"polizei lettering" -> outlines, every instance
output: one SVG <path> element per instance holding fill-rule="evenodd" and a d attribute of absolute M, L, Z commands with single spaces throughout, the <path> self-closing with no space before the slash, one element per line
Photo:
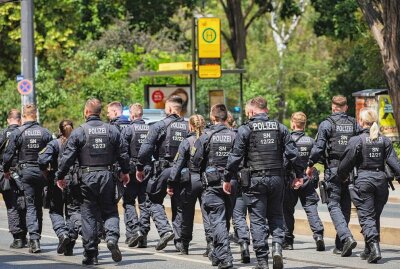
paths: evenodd
<path fill-rule="evenodd" d="M 25 132 L 24 132 L 26 136 L 42 136 L 42 134 L 41 130 L 25 130 Z"/>
<path fill-rule="evenodd" d="M 89 128 L 88 131 L 89 134 L 106 134 L 107 132 L 106 133 L 106 128 L 102 127 L 97 127 L 99 128 Z"/>
<path fill-rule="evenodd" d="M 342 124 L 340 125 L 336 125 L 336 130 L 337 132 L 346 133 L 352 133 L 353 131 L 353 125 L 348 124 L 344 125 Z"/>
<path fill-rule="evenodd" d="M 138 125 L 134 125 L 135 132 L 136 131 L 147 131 L 149 130 L 149 126 L 145 124 L 136 124 Z"/>
<path fill-rule="evenodd" d="M 185 123 L 175 122 L 171 124 L 171 128 L 173 128 L 185 130 L 187 129 L 187 125 Z"/>
<path fill-rule="evenodd" d="M 252 129 L 256 131 L 267 130 L 277 130 L 278 128 L 278 123 L 276 122 L 254 122 L 256 123 L 252 123 Z"/>
<path fill-rule="evenodd" d="M 232 137 L 228 135 L 216 135 L 212 136 L 212 142 L 227 143 L 231 143 L 232 141 Z"/>

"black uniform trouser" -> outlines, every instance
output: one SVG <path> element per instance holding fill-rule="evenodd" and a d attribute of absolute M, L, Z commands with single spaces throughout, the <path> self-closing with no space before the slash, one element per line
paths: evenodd
<path fill-rule="evenodd" d="M 290 186 L 286 186 L 284 200 L 283 204 L 285 225 L 285 242 L 293 244 L 294 235 L 293 234 L 295 221 L 294 216 L 295 211 L 295 207 L 299 199 L 306 213 L 309 224 L 313 234 L 314 239 L 319 235 L 323 236 L 324 232 L 324 228 L 321 220 L 318 214 L 318 208 L 317 210 L 319 199 L 318 195 L 313 186 L 314 185 L 309 183 L 297 190 L 294 189 Z"/>
<path fill-rule="evenodd" d="M 202 206 L 202 201 L 203 187 L 200 176 L 198 173 L 191 172 L 191 178 L 190 182 L 184 183 L 183 182 L 181 190 L 182 208 L 182 227 L 181 238 L 184 243 L 188 243 L 192 240 L 193 230 L 194 217 L 195 213 L 195 207 L 197 199 Z"/>
<path fill-rule="evenodd" d="M 132 237 L 137 230 L 146 235 L 150 229 L 150 216 L 149 203 L 146 192 L 146 187 L 148 180 L 141 182 L 137 182 L 135 173 L 130 173 L 131 180 L 126 187 L 123 197 L 123 206 L 125 210 L 124 219 L 126 227 L 126 237 L 128 238 Z M 136 210 L 136 198 L 139 204 L 140 216 L 138 214 Z"/>
<path fill-rule="evenodd" d="M 174 231 L 172 229 L 165 211 L 165 208 L 163 204 L 166 193 L 166 184 L 170 174 L 170 168 L 165 169 L 156 177 L 151 178 L 148 184 L 152 184 L 155 182 L 154 184 L 161 182 L 165 182 L 165 184 L 160 184 L 162 189 L 159 189 L 157 195 L 148 193 L 149 201 L 149 209 L 151 217 L 152 218 L 160 237 L 162 237 L 165 233 Z M 173 227 L 175 233 L 175 228 L 179 227 L 179 235 L 175 234 L 176 238 L 180 238 L 180 224 L 178 225 L 175 224 Z"/>
<path fill-rule="evenodd" d="M 81 219 L 80 206 L 82 202 L 81 190 L 79 185 L 74 185 L 76 186 L 69 185 L 68 190 L 64 190 L 64 192 L 60 189 L 52 182 L 50 182 L 49 186 L 50 204 L 49 213 L 53 228 L 57 236 L 66 235 L 73 239 L 77 239 L 78 235 L 81 230 Z"/>
<path fill-rule="evenodd" d="M 342 249 L 344 240 L 352 235 L 350 229 L 348 228 L 348 224 L 350 220 L 351 210 L 351 201 L 349 192 L 348 187 L 348 183 L 343 183 L 338 179 L 336 173 L 338 168 L 329 168 L 325 170 L 325 179 L 328 184 L 328 209 L 333 223 L 335 227 L 337 233 L 335 243 L 336 248 Z"/>
<path fill-rule="evenodd" d="M 354 190 L 350 191 L 352 200 L 357 210 L 359 221 L 365 241 L 368 243 L 380 241 L 380 216 L 387 201 L 389 193 L 388 188 L 388 184 L 384 172 L 368 171 L 360 170 L 358 177 L 355 182 Z"/>
<path fill-rule="evenodd" d="M 258 260 L 268 259 L 269 250 L 268 241 L 270 231 L 272 235 L 272 243 L 277 243 L 282 244 L 284 239 L 284 226 L 283 207 L 284 185 L 284 179 L 280 176 L 267 176 L 263 177 L 251 177 L 251 184 L 248 191 L 242 195 L 249 206 L 250 220 L 250 229 L 252 237 L 254 250 Z"/>
<path fill-rule="evenodd" d="M 26 234 L 26 221 L 24 218 L 26 217 L 24 213 L 25 209 L 20 208 L 18 204 L 18 192 L 16 184 L 13 181 L 13 179 L 9 179 L 11 188 L 10 190 L 4 191 L 0 190 L 0 192 L 3 196 L 3 199 L 5 203 L 7 210 L 8 223 L 9 231 L 13 236 L 16 239 L 24 237 Z M 7 180 L 6 178 L 2 180 Z"/>
<path fill-rule="evenodd" d="M 235 205 L 233 209 L 232 222 L 234 229 L 234 231 L 239 240 L 238 239 L 239 243 L 245 242 L 249 244 L 250 242 L 250 231 L 247 222 L 246 218 L 247 216 L 247 206 L 242 196 L 242 191 L 239 190 L 236 195 L 236 200 Z"/>
<path fill-rule="evenodd" d="M 120 234 L 119 231 L 119 218 L 117 204 L 115 198 L 115 184 L 112 171 L 98 171 L 96 172 L 83 173 L 82 178 L 82 182 L 81 189 L 83 200 L 81 207 L 82 221 L 82 237 L 84 250 L 86 256 L 91 257 L 98 255 L 98 246 L 97 236 L 98 212 L 100 212 L 104 225 L 106 236 L 106 241 L 111 239 L 118 242 Z"/>
<path fill-rule="evenodd" d="M 46 184 L 46 180 L 38 166 L 28 166 L 20 170 L 21 172 L 20 176 L 23 184 L 26 204 L 26 221 L 29 234 L 31 240 L 40 240 L 41 236 L 42 228 L 43 213 L 42 209 L 43 201 L 43 189 Z"/>
<path fill-rule="evenodd" d="M 229 236 L 229 228 L 228 224 L 231 217 L 230 213 L 232 212 L 231 207 L 231 201 L 230 197 L 223 192 L 222 187 L 207 187 L 204 193 L 203 198 L 204 208 L 208 215 L 210 223 L 210 227 L 212 232 L 214 248 L 212 254 L 213 258 L 218 260 L 221 262 L 229 262 L 233 261 L 233 259 L 230 247 Z"/>

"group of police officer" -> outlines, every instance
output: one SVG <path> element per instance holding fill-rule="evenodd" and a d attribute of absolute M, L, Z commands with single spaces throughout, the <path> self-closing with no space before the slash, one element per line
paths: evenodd
<path fill-rule="evenodd" d="M 316 189 L 320 185 L 321 196 L 327 205 L 337 233 L 334 252 L 343 257 L 350 256 L 357 244 L 348 227 L 352 200 L 356 207 L 367 246 L 360 256 L 372 264 L 381 258 L 379 246 L 379 218 L 388 197 L 388 169 L 393 171 L 392 177 L 400 178 L 400 164 L 390 141 L 376 131 L 376 115 L 370 110 L 362 111 L 360 122 L 347 115 L 347 99 L 341 95 L 332 98 L 332 114 L 320 124 L 316 141 L 305 134 L 306 116 L 303 112 L 293 113 L 291 120 L 292 133 L 282 124 L 268 117 L 267 101 L 262 97 L 255 97 L 248 101 L 245 108 L 248 121 L 236 129 L 231 115 L 224 104 L 214 105 L 210 111 L 211 124 L 206 126 L 203 116 L 193 114 L 187 122 L 182 115 L 182 99 L 178 96 L 170 96 L 165 103 L 166 118 L 149 126 L 142 118 L 144 110 L 140 104 L 130 105 L 130 120 L 122 115 L 122 103 L 112 102 L 107 107 L 108 124 L 100 120 L 102 103 L 96 98 L 88 99 L 84 109 L 85 123 L 73 130 L 73 122 L 65 120 L 59 123 L 60 135 L 54 141 L 50 132 L 36 122 L 36 106 L 24 105 L 22 115 L 14 108 L 8 115 L 8 128 L 4 130 L 0 138 L 3 171 L 0 186 L 7 209 L 10 231 L 14 238 L 11 248 L 24 248 L 27 244 L 31 253 L 39 253 L 42 224 L 42 207 L 47 205 L 54 230 L 59 239 L 58 254 L 72 255 L 76 239 L 81 235 L 84 249 L 83 265 L 98 265 L 98 243 L 104 238 L 114 262 L 123 260 L 118 245 L 120 235 L 118 201 L 122 197 L 126 230 L 126 244 L 130 247 L 147 247 L 147 236 L 152 218 L 160 237 L 155 250 L 163 250 L 172 239 L 176 250 L 187 256 L 193 232 L 193 222 L 196 200 L 200 202 L 207 246 L 204 256 L 208 256 L 213 266 L 233 268 L 233 259 L 230 246 L 231 238 L 240 245 L 242 263 L 250 263 L 250 233 L 257 262 L 256 269 L 268 268 L 269 247 L 267 237 L 272 236 L 272 260 L 274 269 L 283 268 L 282 249 L 292 250 L 294 241 L 294 216 L 295 206 L 299 198 L 306 213 L 318 251 L 325 251 L 324 228 L 316 210 L 319 199 Z M 172 222 L 168 220 L 163 203 L 167 194 L 171 196 Z M 326 170 L 324 180 L 319 183 L 319 172 L 312 166 L 322 162 Z M 233 225 L 233 236 L 229 235 L 231 220 Z M 246 221 L 247 213 L 250 218 L 250 230 Z M 139 212 L 136 211 L 136 199 L 139 205 Z"/>

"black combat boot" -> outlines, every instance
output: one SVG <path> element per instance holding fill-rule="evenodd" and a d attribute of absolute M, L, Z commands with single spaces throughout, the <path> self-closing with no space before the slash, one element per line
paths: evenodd
<path fill-rule="evenodd" d="M 138 248 L 147 248 L 147 235 L 144 235 L 142 239 L 138 242 Z"/>
<path fill-rule="evenodd" d="M 293 247 L 293 242 L 291 242 L 285 241 L 282 246 L 283 249 L 286 250 L 291 250 L 295 249 Z"/>
<path fill-rule="evenodd" d="M 218 268 L 219 269 L 224 269 L 233 268 L 233 265 L 232 261 L 228 261 L 230 262 L 223 262 L 219 263 Z"/>
<path fill-rule="evenodd" d="M 315 239 L 316 245 L 316 250 L 319 251 L 325 251 L 325 245 L 324 240 L 322 235 L 318 235 Z"/>
<path fill-rule="evenodd" d="M 250 258 L 249 247 L 247 242 L 243 242 L 241 243 L 240 244 L 241 258 L 241 262 L 244 263 L 250 263 Z"/>
<path fill-rule="evenodd" d="M 361 255 L 360 256 L 361 260 L 367 260 L 371 252 L 371 250 L 369 245 L 366 241 L 365 243 L 365 247 L 363 252 L 359 254 Z"/>
<path fill-rule="evenodd" d="M 370 254 L 368 258 L 368 263 L 376 263 L 382 258 L 381 253 L 380 247 L 378 242 L 372 242 L 370 243 L 369 244 L 370 250 Z"/>
<path fill-rule="evenodd" d="M 189 253 L 189 242 L 183 241 L 181 243 L 181 247 L 180 251 L 182 255 L 188 255 Z"/>
<path fill-rule="evenodd" d="M 29 252 L 32 253 L 40 253 L 41 251 L 40 245 L 40 241 L 36 239 L 37 240 L 31 240 L 33 239 L 29 240 Z"/>
<path fill-rule="evenodd" d="M 128 239 L 128 247 L 133 247 L 137 246 L 140 240 L 142 240 L 144 236 L 140 231 L 136 231 L 133 235 L 133 236 Z"/>
<path fill-rule="evenodd" d="M 12 243 L 11 242 L 10 248 L 15 249 L 19 249 L 24 247 L 24 244 L 22 239 L 15 238 Z"/>
<path fill-rule="evenodd" d="M 64 255 L 67 256 L 73 256 L 73 249 L 75 245 L 76 241 L 73 239 L 72 238 L 70 242 L 65 248 Z"/>
<path fill-rule="evenodd" d="M 88 256 L 84 256 L 84 260 L 83 258 L 82 263 L 84 265 L 97 265 L 99 264 L 97 256 L 92 256 L 94 257 Z"/>
<path fill-rule="evenodd" d="M 258 264 L 253 268 L 255 269 L 269 269 L 268 262 L 268 260 L 266 259 L 261 259 L 263 260 L 258 260 Z"/>
<path fill-rule="evenodd" d="M 343 249 L 341 255 L 343 257 L 347 257 L 352 255 L 352 250 L 357 246 L 357 242 L 355 241 L 353 237 L 349 236 L 351 237 L 346 238 L 344 243 L 343 245 Z"/>
<path fill-rule="evenodd" d="M 110 251 L 111 252 L 113 261 L 118 262 L 120 262 L 122 259 L 122 255 L 119 249 L 117 242 L 114 240 L 108 240 L 107 243 L 107 247 Z"/>
<path fill-rule="evenodd" d="M 283 266 L 282 247 L 280 243 L 274 242 L 272 245 L 272 249 L 273 265 L 273 269 L 282 269 L 283 267 Z"/>
<path fill-rule="evenodd" d="M 59 243 L 57 249 L 57 253 L 59 254 L 63 254 L 65 251 L 66 246 L 70 243 L 71 239 L 70 238 L 67 234 L 62 234 L 59 238 Z"/>
<path fill-rule="evenodd" d="M 174 239 L 174 233 L 172 232 L 166 232 L 160 239 L 155 248 L 157 250 L 161 250 L 165 248 L 167 246 L 168 242 Z"/>
<path fill-rule="evenodd" d="M 213 245 L 212 239 L 211 241 L 207 241 L 207 245 L 206 250 L 203 254 L 203 257 L 208 257 L 210 252 L 211 252 Z"/>

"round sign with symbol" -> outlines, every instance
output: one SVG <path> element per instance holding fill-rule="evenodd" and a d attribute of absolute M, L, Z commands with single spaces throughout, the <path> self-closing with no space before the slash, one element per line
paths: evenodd
<path fill-rule="evenodd" d="M 31 93 L 33 89 L 32 81 L 31 81 L 27 79 L 24 79 L 19 82 L 17 87 L 18 91 L 21 95 L 27 95 Z"/>
<path fill-rule="evenodd" d="M 208 43 L 212 43 L 216 40 L 217 36 L 216 31 L 214 29 L 210 28 L 205 28 L 202 34 L 202 36 L 203 40 Z"/>
<path fill-rule="evenodd" d="M 162 91 L 158 90 L 157 90 L 153 92 L 152 95 L 152 99 L 154 103 L 159 103 L 163 101 L 164 97 L 164 93 Z"/>

